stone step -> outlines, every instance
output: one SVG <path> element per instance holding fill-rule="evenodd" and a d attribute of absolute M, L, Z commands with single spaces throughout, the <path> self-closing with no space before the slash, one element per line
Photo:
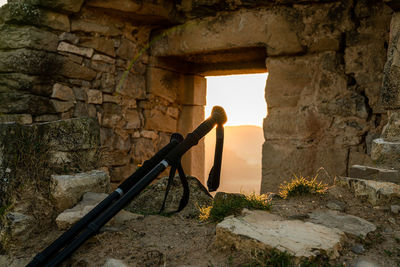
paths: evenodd
<path fill-rule="evenodd" d="M 388 141 L 382 138 L 373 139 L 372 143 L 371 154 L 371 158 L 377 166 L 389 168 L 400 169 L 400 141 Z"/>
<path fill-rule="evenodd" d="M 350 167 L 349 172 L 349 177 L 356 178 L 386 182 L 390 182 L 398 184 L 400 184 L 400 175 L 398 170 L 392 169 L 379 168 L 361 165 L 354 165 Z"/>
<path fill-rule="evenodd" d="M 370 203 L 375 206 L 379 205 L 394 204 L 400 204 L 400 185 L 394 183 L 388 182 L 380 182 L 378 181 L 346 177 L 337 177 L 336 180 L 337 184 L 344 186 L 355 192 L 355 197 L 364 198 Z"/>
<path fill-rule="evenodd" d="M 70 209 L 66 210 L 57 216 L 56 220 L 56 224 L 60 230 L 64 230 L 69 228 L 84 216 L 106 197 L 109 195 L 102 193 L 87 192 L 83 196 L 82 200 L 77 205 Z M 143 215 L 134 214 L 125 210 L 121 210 L 107 225 L 113 227 L 118 227 L 122 225 L 126 221 L 143 218 Z"/>
<path fill-rule="evenodd" d="M 86 192 L 90 192 L 103 193 L 108 192 L 110 184 L 110 180 L 109 175 L 105 172 L 101 170 L 91 170 L 93 171 L 68 175 L 51 175 L 52 183 L 52 189 L 51 194 L 55 201 L 56 206 L 60 212 L 61 211 L 72 207 L 80 201 L 82 197 Z"/>
<path fill-rule="evenodd" d="M 337 228 L 331 228 L 310 222 L 305 222 L 298 220 L 286 220 L 279 216 L 265 211 L 254 210 L 256 211 L 245 211 L 243 216 L 237 217 L 229 216 L 217 225 L 216 234 L 216 245 L 223 248 L 229 248 L 234 247 L 243 251 L 278 249 L 280 251 L 289 253 L 299 260 L 303 258 L 313 258 L 320 254 L 328 255 L 332 259 L 337 258 L 342 247 L 345 237 L 345 233 Z"/>

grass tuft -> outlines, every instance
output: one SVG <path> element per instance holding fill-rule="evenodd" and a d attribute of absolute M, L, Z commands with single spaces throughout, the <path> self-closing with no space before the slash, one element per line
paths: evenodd
<path fill-rule="evenodd" d="M 280 185 L 280 189 L 279 194 L 281 197 L 285 199 L 292 196 L 312 194 L 323 194 L 328 190 L 328 186 L 317 180 L 318 175 L 311 179 L 302 176 L 298 177 L 295 175 L 289 183 L 285 181 L 284 183 Z"/>
<path fill-rule="evenodd" d="M 222 197 L 215 197 L 211 206 L 199 207 L 200 214 L 199 217 L 200 221 L 205 221 L 220 222 L 226 217 L 230 215 L 235 215 L 240 214 L 243 208 L 252 209 L 265 210 L 269 210 L 272 206 L 267 194 L 260 195 L 253 193 L 245 195 L 246 194 L 227 194 Z"/>

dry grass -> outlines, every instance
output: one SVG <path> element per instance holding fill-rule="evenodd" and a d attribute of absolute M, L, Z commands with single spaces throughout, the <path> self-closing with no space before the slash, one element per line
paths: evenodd
<path fill-rule="evenodd" d="M 327 184 L 323 184 L 321 181 L 317 181 L 318 175 L 311 179 L 307 177 L 299 176 L 294 175 L 294 178 L 289 182 L 285 182 L 280 185 L 280 189 L 279 194 L 281 197 L 285 199 L 289 197 L 298 195 L 317 194 L 324 194 L 328 188 Z"/>

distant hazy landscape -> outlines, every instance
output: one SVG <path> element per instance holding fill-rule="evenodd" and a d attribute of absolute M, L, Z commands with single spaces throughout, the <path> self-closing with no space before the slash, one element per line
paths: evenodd
<path fill-rule="evenodd" d="M 259 193 L 261 178 L 261 168 L 262 146 L 264 140 L 262 127 L 247 125 L 243 126 L 225 126 L 225 132 L 221 179 L 221 184 L 218 191 L 233 192 L 238 192 L 242 191 Z M 210 134 L 206 136 L 205 143 L 206 159 L 205 163 L 206 177 L 208 177 L 208 173 L 212 166 L 214 158 L 215 140 L 215 129 Z"/>

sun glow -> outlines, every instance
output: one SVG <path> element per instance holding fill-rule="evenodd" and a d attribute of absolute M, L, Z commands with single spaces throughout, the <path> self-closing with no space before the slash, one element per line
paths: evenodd
<path fill-rule="evenodd" d="M 7 2 L 7 0 L 0 0 L 0 7 L 6 4 Z"/>
<path fill-rule="evenodd" d="M 267 108 L 264 94 L 264 90 L 268 73 L 264 73 L 260 74 L 231 75 L 225 76 L 207 76 L 207 104 L 205 108 L 205 113 L 206 117 L 210 116 L 212 107 L 216 105 L 221 106 L 224 108 L 227 114 L 228 120 L 226 124 L 227 126 L 250 125 L 256 125 L 261 127 L 263 120 L 266 115 Z"/>

